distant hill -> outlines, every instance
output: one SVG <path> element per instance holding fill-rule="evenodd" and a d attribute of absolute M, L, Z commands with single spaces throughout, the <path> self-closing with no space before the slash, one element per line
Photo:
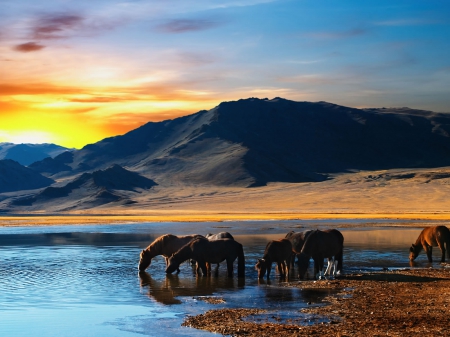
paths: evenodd
<path fill-rule="evenodd" d="M 17 191 L 24 190 L 29 190 L 41 188 L 46 187 L 55 182 L 52 179 L 45 177 L 34 171 L 28 168 L 23 166 L 17 162 L 9 159 L 5 160 L 0 160 L 0 193 Z"/>
<path fill-rule="evenodd" d="M 85 173 L 76 178 L 63 186 L 57 187 L 47 187 L 36 195 L 29 197 L 19 198 L 13 201 L 13 205 L 22 206 L 31 206 L 35 204 L 44 204 L 52 205 L 53 203 L 62 204 L 66 204 L 68 208 L 93 207 L 112 202 L 133 203 L 130 197 L 134 193 L 139 193 L 152 187 L 157 185 L 155 182 L 134 172 L 131 172 L 118 165 L 114 165 L 104 170 L 99 170 L 92 173 Z"/>
<path fill-rule="evenodd" d="M 27 166 L 34 162 L 42 160 L 48 157 L 54 157 L 70 149 L 53 144 L 20 144 L 4 143 L 0 143 L 0 159 L 11 159 L 16 161 L 22 165 Z"/>
<path fill-rule="evenodd" d="M 229 102 L 224 102 L 210 110 L 179 118 L 156 123 L 150 122 L 124 135 L 108 138 L 77 151 L 33 164 L 33 169 L 55 178 L 68 177 L 105 168 L 113 164 L 118 164 L 155 180 L 162 186 L 170 186 L 178 184 L 190 185 L 241 186 L 246 187 L 266 185 L 270 182 L 306 182 L 323 181 L 335 173 L 356 170 L 373 170 L 399 168 L 439 167 L 450 165 L 450 115 L 406 108 L 357 109 L 323 102 L 298 102 L 277 98 L 271 100 L 252 98 Z"/>

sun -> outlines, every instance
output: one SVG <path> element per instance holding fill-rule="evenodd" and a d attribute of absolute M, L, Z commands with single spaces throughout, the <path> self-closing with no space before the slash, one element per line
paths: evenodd
<path fill-rule="evenodd" d="M 17 144 L 35 144 L 52 143 L 54 137 L 49 133 L 41 131 L 20 131 L 10 135 L 9 140 L 9 142 Z"/>

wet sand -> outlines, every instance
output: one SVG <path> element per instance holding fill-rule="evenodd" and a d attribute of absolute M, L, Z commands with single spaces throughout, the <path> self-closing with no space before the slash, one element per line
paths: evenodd
<path fill-rule="evenodd" d="M 322 318 L 323 324 L 306 325 L 292 320 L 279 323 L 268 321 L 257 322 L 251 319 L 251 315 L 257 315 L 265 312 L 265 308 L 249 309 L 219 309 L 211 310 L 203 314 L 187 318 L 182 325 L 226 335 L 241 336 L 306 336 L 317 335 L 350 336 L 449 336 L 448 320 L 450 309 L 450 266 L 440 269 L 423 269 L 347 275 L 335 280 L 312 281 L 287 284 L 288 287 L 328 289 L 334 289 L 340 292 L 336 295 L 331 295 L 324 299 L 326 305 L 301 310 L 303 313 Z"/>

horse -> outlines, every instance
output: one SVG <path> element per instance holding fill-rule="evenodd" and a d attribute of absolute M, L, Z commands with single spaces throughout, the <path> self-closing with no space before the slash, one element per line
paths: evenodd
<path fill-rule="evenodd" d="M 234 240 L 234 237 L 228 232 L 220 232 L 216 234 L 209 233 L 205 235 L 205 239 L 206 238 L 211 241 L 214 241 L 220 239 L 229 239 Z M 218 272 L 219 264 L 217 264 L 216 271 L 215 270 L 216 274 Z M 211 269 L 209 264 L 207 264 L 207 269 L 209 270 Z"/>
<path fill-rule="evenodd" d="M 300 253 L 304 243 L 307 237 L 312 231 L 313 230 L 307 230 L 302 232 L 298 232 L 290 231 L 290 232 L 286 234 L 285 239 L 287 239 L 291 242 L 292 246 L 293 254 L 294 255 L 292 259 L 291 258 L 292 266 L 294 266 L 295 260 L 295 256 L 298 256 Z"/>
<path fill-rule="evenodd" d="M 344 238 L 341 232 L 335 229 L 328 230 L 315 230 L 309 234 L 298 257 L 299 259 L 299 278 L 303 279 L 307 269 L 311 256 L 314 261 L 314 273 L 316 278 L 321 279 L 323 275 L 324 258 L 328 258 L 328 265 L 324 275 L 333 273 L 333 277 L 342 270 L 343 260 L 343 248 Z"/>
<path fill-rule="evenodd" d="M 258 271 L 258 278 L 263 278 L 267 270 L 267 279 L 269 279 L 272 265 L 273 261 L 278 264 L 278 269 L 282 278 L 289 276 L 289 271 L 292 254 L 292 246 L 291 242 L 287 239 L 281 239 L 279 240 L 273 240 L 269 242 L 266 246 L 264 253 L 263 258 L 258 260 L 254 268 Z"/>
<path fill-rule="evenodd" d="M 178 268 L 180 264 L 188 259 L 192 259 L 197 261 L 197 275 L 200 275 L 200 269 L 204 276 L 208 275 L 206 263 L 219 263 L 225 260 L 227 261 L 227 269 L 229 278 L 233 276 L 233 262 L 238 258 L 238 277 L 245 277 L 245 258 L 243 248 L 241 244 L 234 240 L 228 239 L 221 239 L 210 241 L 204 238 L 197 238 L 188 243 L 181 248 L 169 258 L 166 273 L 169 274 L 173 272 Z"/>
<path fill-rule="evenodd" d="M 148 247 L 141 251 L 140 255 L 140 259 L 138 267 L 139 271 L 143 271 L 149 267 L 153 258 L 158 255 L 162 255 L 165 259 L 166 265 L 167 268 L 168 262 L 168 258 L 174 253 L 180 249 L 180 248 L 194 239 L 199 237 L 203 238 L 203 236 L 198 234 L 183 236 L 178 237 L 178 236 L 170 234 L 166 234 L 159 237 L 152 242 Z M 179 268 L 177 271 L 179 272 Z"/>
<path fill-rule="evenodd" d="M 209 233 L 205 235 L 205 239 L 206 238 L 211 241 L 217 240 L 220 239 L 230 239 L 234 240 L 234 237 L 228 232 L 220 232 L 216 234 Z"/>
<path fill-rule="evenodd" d="M 425 251 L 429 262 L 432 262 L 432 246 L 439 246 L 442 254 L 441 257 L 441 262 L 445 262 L 445 252 L 447 248 L 447 256 L 450 260 L 450 230 L 445 226 L 435 226 L 423 229 L 416 241 L 410 248 L 410 253 L 409 257 L 410 261 L 414 261 L 417 257 L 422 249 L 422 247 Z"/>

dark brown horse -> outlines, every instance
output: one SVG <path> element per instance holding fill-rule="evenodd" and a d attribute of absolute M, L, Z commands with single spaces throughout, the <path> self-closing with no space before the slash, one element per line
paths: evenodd
<path fill-rule="evenodd" d="M 269 279 L 272 265 L 273 262 L 277 263 L 281 278 L 288 277 L 289 273 L 290 263 L 292 255 L 292 246 L 291 242 L 287 239 L 282 239 L 280 240 L 273 240 L 269 242 L 266 246 L 264 254 L 262 259 L 258 259 L 255 268 L 258 272 L 258 278 L 263 278 L 267 270 L 267 279 Z"/>
<path fill-rule="evenodd" d="M 423 229 L 421 233 L 414 244 L 410 248 L 410 253 L 409 258 L 411 262 L 416 259 L 423 247 L 425 251 L 429 262 L 432 262 L 432 247 L 437 245 L 440 249 L 442 254 L 441 257 L 441 262 L 445 262 L 445 252 L 447 248 L 447 256 L 450 260 L 450 230 L 445 226 L 436 226 Z"/>
<path fill-rule="evenodd" d="M 177 270 L 180 264 L 188 259 L 192 259 L 197 261 L 197 274 L 200 275 L 200 269 L 205 277 L 208 273 L 206 263 L 219 263 L 226 260 L 227 264 L 228 277 L 233 277 L 233 262 L 238 258 L 238 277 L 245 277 L 245 260 L 243 248 L 241 244 L 234 240 L 228 239 L 222 239 L 211 241 L 204 238 L 198 238 L 185 245 L 169 258 L 168 265 L 165 272 L 169 274 Z"/>
<path fill-rule="evenodd" d="M 184 236 L 179 237 L 171 234 L 166 234 L 161 236 L 156 239 L 145 249 L 141 251 L 140 255 L 140 259 L 138 267 L 139 271 L 143 271 L 150 266 L 152 260 L 155 256 L 162 255 L 164 256 L 166 263 L 166 267 L 168 264 L 168 259 L 171 255 L 177 251 L 183 246 L 194 239 L 199 237 L 203 238 L 203 236 L 197 234 Z"/>
<path fill-rule="evenodd" d="M 205 235 L 205 239 L 206 238 L 211 241 L 214 241 L 220 239 L 229 239 L 234 240 L 234 237 L 228 232 L 220 232 L 216 234 L 209 233 Z M 209 263 L 207 263 L 207 268 L 209 272 L 211 269 L 211 267 Z M 217 275 L 218 271 L 219 265 L 218 263 L 215 272 Z"/>
<path fill-rule="evenodd" d="M 315 277 L 319 279 L 323 277 L 324 258 L 328 258 L 328 266 L 325 274 L 331 273 L 331 269 L 333 269 L 333 276 L 335 276 L 337 272 L 342 270 L 343 260 L 343 249 L 344 237 L 338 230 L 334 229 L 328 230 L 316 230 L 309 234 L 298 257 L 299 257 L 299 277 L 303 279 L 307 269 L 311 256 L 314 261 L 314 271 Z"/>
<path fill-rule="evenodd" d="M 303 245 L 307 237 L 312 231 L 313 230 L 305 230 L 307 231 L 300 232 L 296 232 L 292 231 L 286 234 L 285 239 L 287 239 L 291 242 L 292 246 L 293 253 L 294 257 L 290 260 L 293 267 L 295 260 L 295 256 L 299 256 L 297 255 L 300 254 L 303 247 Z"/>

